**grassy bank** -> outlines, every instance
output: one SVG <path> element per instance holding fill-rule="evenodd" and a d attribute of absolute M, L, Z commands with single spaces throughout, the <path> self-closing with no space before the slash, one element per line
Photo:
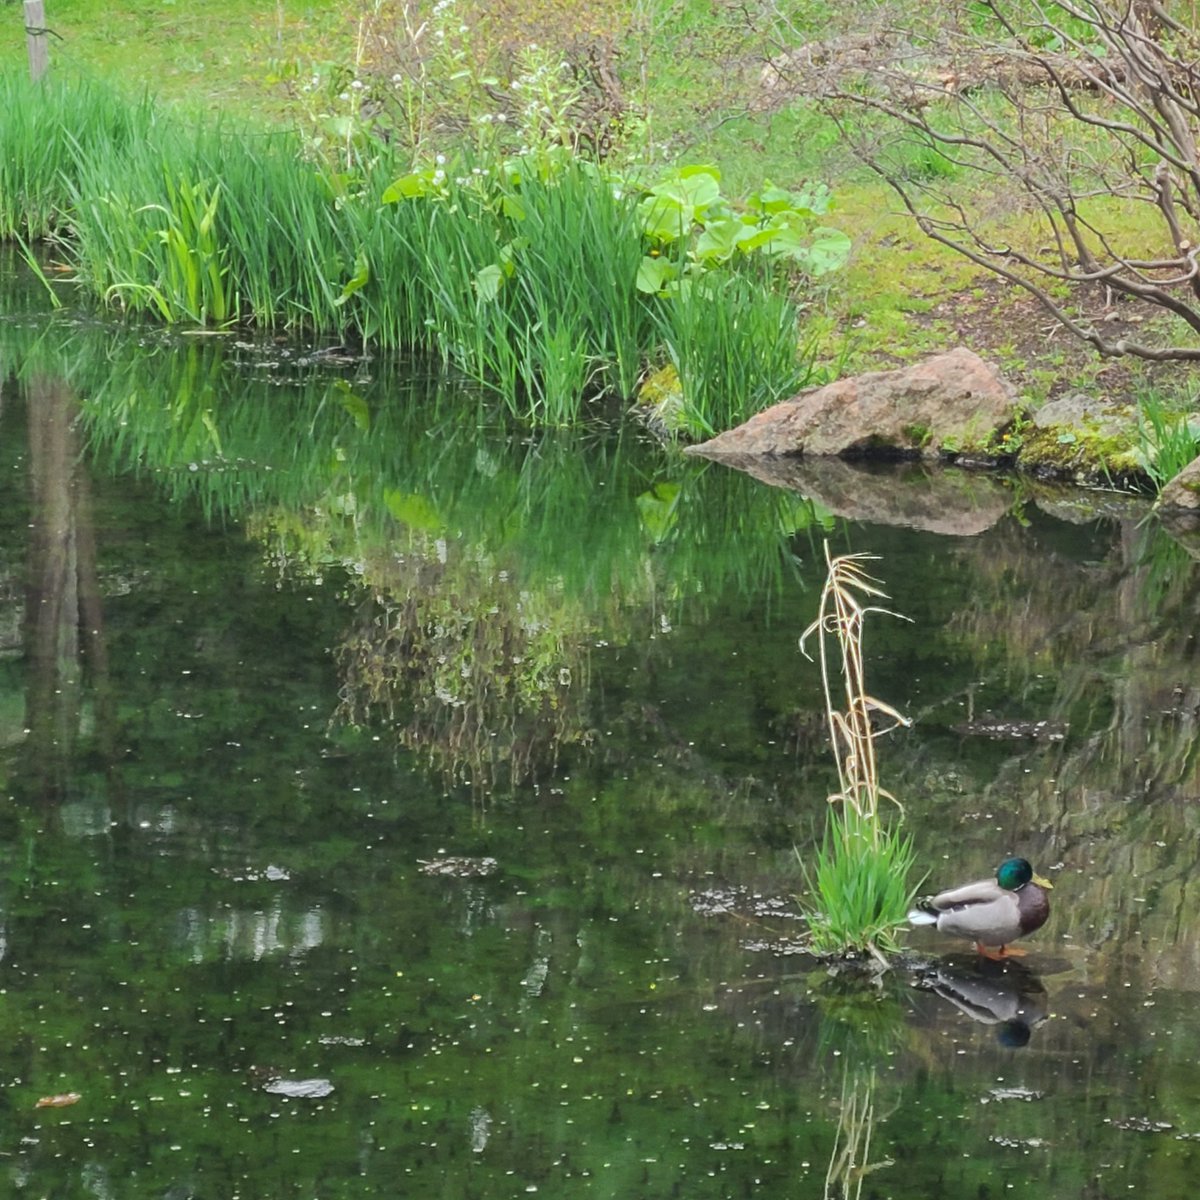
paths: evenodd
<path fill-rule="evenodd" d="M 277 62 L 320 54 L 322 45 L 333 49 L 343 36 L 347 6 L 339 0 L 207 0 L 194 4 L 132 0 L 115 5 L 104 0 L 45 0 L 52 70 L 56 73 L 151 86 L 160 97 L 197 109 L 286 114 L 285 98 L 272 81 Z M 23 70 L 27 59 L 20 4 L 0 4 L 0 69 Z"/>
<path fill-rule="evenodd" d="M 633 398 L 643 373 L 669 360 L 683 385 L 683 423 L 700 433 L 734 422 L 794 388 L 803 378 L 796 287 L 830 269 L 844 255 L 845 238 L 819 223 L 824 198 L 764 190 L 745 213 L 734 210 L 722 194 L 717 171 L 699 167 L 643 176 L 598 166 L 547 139 L 517 156 L 450 157 L 420 171 L 385 143 L 326 152 L 297 130 L 220 120 L 201 123 L 98 84 L 55 77 L 35 88 L 11 72 L 0 78 L 0 101 L 8 117 L 0 131 L 0 236 L 51 243 L 86 292 L 111 307 L 165 321 L 214 326 L 249 323 L 260 328 L 341 338 L 388 352 L 426 354 L 498 393 L 516 416 L 540 424 L 573 424 L 588 397 Z"/>
<path fill-rule="evenodd" d="M 804 323 L 797 336 L 828 372 L 880 367 L 962 342 L 997 360 L 1036 400 L 1081 379 L 1128 391 L 1134 370 L 1099 363 L 1053 331 L 1036 303 L 919 234 L 890 193 L 855 162 L 834 127 L 803 98 L 763 95 L 761 65 L 782 43 L 827 36 L 849 17 L 817 2 L 796 7 L 785 32 L 736 5 L 606 0 L 584 7 L 575 0 L 405 4 L 398 0 L 215 0 L 190 8 L 138 0 L 114 11 L 95 0 L 50 0 L 52 72 L 58 78 L 129 78 L 128 63 L 171 104 L 203 113 L 194 124 L 266 119 L 299 141 L 284 153 L 300 158 L 314 149 L 336 162 L 393 154 L 398 161 L 372 181 L 382 188 L 404 171 L 432 166 L 453 145 L 469 147 L 477 164 L 520 148 L 515 137 L 502 147 L 497 130 L 515 131 L 534 95 L 512 90 L 519 78 L 534 83 L 544 112 L 533 131 L 604 146 L 604 162 L 622 171 L 635 161 L 662 171 L 675 162 L 712 163 L 720 169 L 726 196 L 743 199 L 768 180 L 792 192 L 824 180 L 837 190 L 829 221 L 851 235 L 854 247 L 847 270 L 811 282 L 798 295 Z M 334 244 L 308 256 L 305 285 L 287 289 L 282 324 L 311 322 L 311 311 L 324 310 L 322 329 L 351 332 L 372 291 L 335 304 L 357 272 L 363 240 L 340 235 Z M 24 38 L 15 5 L 0 29 L 0 64 L 24 71 Z M 235 298 L 259 319 L 265 303 L 241 290 Z M 678 358 L 658 342 L 643 367 Z M 572 64 L 568 74 L 545 73 L 561 53 Z M 546 52 L 537 62 L 528 53 L 535 42 Z M 913 170 L 945 168 L 914 159 Z M 122 285 L 124 303 L 138 290 Z"/>

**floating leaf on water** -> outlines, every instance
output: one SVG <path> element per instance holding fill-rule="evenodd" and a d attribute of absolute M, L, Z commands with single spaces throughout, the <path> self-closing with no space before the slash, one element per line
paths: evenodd
<path fill-rule="evenodd" d="M 419 860 L 422 873 L 429 875 L 463 878 L 483 877 L 492 874 L 499 867 L 496 859 L 489 857 L 448 856 L 431 860 Z"/>
<path fill-rule="evenodd" d="M 1065 722 L 1050 720 L 1031 720 L 989 718 L 960 723 L 952 726 L 952 731 L 965 736 L 979 736 L 997 739 L 1040 739 L 1050 741 L 1061 741 L 1065 739 L 1069 725 Z"/>
<path fill-rule="evenodd" d="M 314 1099 L 326 1097 L 334 1091 L 331 1081 L 321 1078 L 297 1079 L 275 1078 L 264 1084 L 263 1090 L 268 1093 L 293 1098 Z"/>
<path fill-rule="evenodd" d="M 1039 1100 L 1044 1096 L 1043 1092 L 1021 1087 L 1014 1087 L 1010 1088 L 996 1088 L 990 1089 L 987 1095 L 981 1098 L 981 1102 L 1016 1100 L 1027 1101 Z"/>
<path fill-rule="evenodd" d="M 82 1099 L 81 1094 L 72 1092 L 38 1098 L 34 1108 L 55 1107 L 66 1107 L 77 1103 Z"/>
<path fill-rule="evenodd" d="M 1121 1118 L 1106 1118 L 1104 1122 L 1120 1129 L 1148 1133 L 1168 1132 L 1174 1129 L 1173 1123 L 1163 1121 L 1158 1121 L 1145 1117 L 1136 1116 Z"/>

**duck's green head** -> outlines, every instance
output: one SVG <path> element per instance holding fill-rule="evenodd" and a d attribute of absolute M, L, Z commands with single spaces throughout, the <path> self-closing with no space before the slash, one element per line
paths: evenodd
<path fill-rule="evenodd" d="M 1030 882 L 1034 876 L 1033 869 L 1030 863 L 1024 858 L 1010 858 L 1001 864 L 997 870 L 996 877 L 998 884 L 1003 888 L 1010 891 L 1016 891 Z"/>

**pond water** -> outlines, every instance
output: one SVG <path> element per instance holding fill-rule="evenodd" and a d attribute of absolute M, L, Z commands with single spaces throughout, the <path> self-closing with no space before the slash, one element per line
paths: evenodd
<path fill-rule="evenodd" d="M 579 436 L 506 430 L 479 399 L 413 369 L 231 335 L 200 339 L 55 313 L 9 264 L 0 309 L 0 1168 L 7 1195 L 69 1197 L 926 1197 L 1187 1195 L 1200 1168 L 1200 920 L 1197 914 L 1197 564 L 1139 501 L 912 472 L 799 492 L 669 452 L 619 420 Z M 931 884 L 961 883 L 1018 851 L 1055 880 L 1054 912 L 1022 961 L 991 967 L 929 930 L 913 932 L 904 964 L 873 985 L 797 954 L 797 895 L 833 783 L 816 672 L 796 644 L 815 611 L 826 537 L 836 550 L 869 551 L 903 621 L 878 615 L 867 628 L 869 685 L 915 721 L 880 744 L 883 783 L 900 799 Z M 901 497 L 859 520 L 848 495 Z M 929 492 L 939 519 L 916 518 L 904 498 Z"/>

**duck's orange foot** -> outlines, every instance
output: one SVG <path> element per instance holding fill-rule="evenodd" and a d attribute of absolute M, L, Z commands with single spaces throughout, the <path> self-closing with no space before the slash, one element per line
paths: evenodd
<path fill-rule="evenodd" d="M 1010 947 L 1003 945 L 997 948 L 989 947 L 976 941 L 977 952 L 984 957 L 993 961 L 1002 961 L 1007 958 L 1022 957 L 1027 956 L 1027 950 L 1020 948 Z"/>

